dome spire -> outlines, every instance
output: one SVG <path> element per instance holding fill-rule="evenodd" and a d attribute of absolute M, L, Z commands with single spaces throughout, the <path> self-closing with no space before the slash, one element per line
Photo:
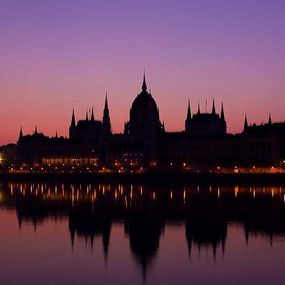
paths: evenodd
<path fill-rule="evenodd" d="M 143 80 L 142 91 L 145 92 L 147 91 L 147 87 L 145 77 L 145 70 L 144 73 Z"/>

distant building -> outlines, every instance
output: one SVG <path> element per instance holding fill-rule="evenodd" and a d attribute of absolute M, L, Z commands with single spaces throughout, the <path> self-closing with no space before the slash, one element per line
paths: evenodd
<path fill-rule="evenodd" d="M 185 122 L 185 132 L 189 134 L 194 137 L 208 136 L 217 135 L 225 135 L 227 126 L 225 119 L 224 112 L 223 104 L 222 103 L 221 114 L 220 116 L 216 113 L 214 100 L 213 99 L 212 112 L 210 113 L 201 113 L 199 104 L 198 106 L 198 111 L 196 115 L 191 116 L 190 102 L 188 102 L 187 116 Z"/>
<path fill-rule="evenodd" d="M 144 75 L 141 92 L 135 98 L 130 109 L 129 121 L 125 123 L 123 134 L 112 134 L 112 130 L 107 95 L 105 99 L 102 120 L 95 119 L 93 108 L 86 113 L 85 119 L 76 121 L 75 113 L 73 109 L 69 131 L 69 139 L 57 136 L 50 138 L 38 132 L 37 127 L 32 135 L 25 135 L 20 131 L 17 147 L 17 161 L 19 165 L 25 164 L 30 165 L 43 165 L 57 168 L 70 166 L 75 171 L 84 169 L 86 170 L 111 169 L 120 171 L 145 169 L 146 168 L 178 168 L 208 170 L 212 168 L 219 169 L 223 167 L 276 166 L 284 166 L 285 162 L 285 123 L 273 123 L 270 116 L 267 124 L 258 126 L 248 124 L 247 118 L 245 118 L 243 133 L 237 135 L 227 134 L 227 126 L 223 103 L 218 114 L 213 100 L 211 113 L 202 113 L 199 105 L 197 113 L 192 115 L 190 103 L 188 101 L 184 131 L 178 132 L 166 132 L 163 124 L 160 119 L 159 112 L 156 101 L 148 90 Z"/>

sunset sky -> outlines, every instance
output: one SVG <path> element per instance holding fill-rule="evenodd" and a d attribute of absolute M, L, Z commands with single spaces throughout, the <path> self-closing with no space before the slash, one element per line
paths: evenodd
<path fill-rule="evenodd" d="M 101 119 L 102 115 L 105 93 L 108 92 L 109 104 L 112 127 L 114 132 L 122 132 L 124 123 L 128 120 L 130 106 L 136 95 L 140 92 L 144 67 L 146 71 L 147 84 L 157 102 L 160 112 L 160 119 L 165 122 L 166 131 L 183 130 L 188 98 L 191 102 L 192 112 L 196 112 L 199 101 L 204 112 L 206 99 L 209 111 L 214 96 L 218 111 L 223 100 L 229 133 L 241 132 L 245 113 L 250 123 L 259 123 L 266 122 L 270 112 L 274 121 L 285 121 L 285 0 L 154 0 L 148 1 L 120 0 L 0 0 L 0 119 L 1 123 L 0 144 L 16 142 L 21 125 L 25 134 L 33 131 L 36 124 L 39 131 L 51 136 L 56 134 L 67 136 L 73 106 L 75 110 L 76 119 L 85 117 L 86 110 L 94 106 L 96 119 Z"/>

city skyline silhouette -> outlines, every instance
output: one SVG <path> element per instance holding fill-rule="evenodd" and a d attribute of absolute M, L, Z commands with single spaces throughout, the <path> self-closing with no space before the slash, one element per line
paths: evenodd
<path fill-rule="evenodd" d="M 285 103 L 283 77 L 285 65 L 281 59 L 285 45 L 283 12 L 285 4 L 281 1 L 268 2 L 246 1 L 232 2 L 216 1 L 184 1 L 174 4 L 170 1 L 135 3 L 131 1 L 116 2 L 84 1 L 71 3 L 65 0 L 59 1 L 37 1 L 31 0 L 28 5 L 20 1 L 9 1 L 1 6 L 0 32 L 2 36 L 0 83 L 1 109 L 0 118 L 3 126 L 0 141 L 0 145 L 16 141 L 21 125 L 26 132 L 32 132 L 35 126 L 49 136 L 56 134 L 67 136 L 70 113 L 73 107 L 79 116 L 84 116 L 87 108 L 93 106 L 97 119 L 104 104 L 105 92 L 109 93 L 110 112 L 113 123 L 113 132 L 123 132 L 124 123 L 128 118 L 129 106 L 139 90 L 143 68 L 146 67 L 148 85 L 160 108 L 160 114 L 168 131 L 178 131 L 183 129 L 186 102 L 190 99 L 193 108 L 200 104 L 203 111 L 206 100 L 210 103 L 213 97 L 219 105 L 222 101 L 226 107 L 229 132 L 236 133 L 242 131 L 244 115 L 247 114 L 250 122 L 258 124 L 266 122 L 270 112 L 274 121 L 285 121 L 282 108 Z"/>

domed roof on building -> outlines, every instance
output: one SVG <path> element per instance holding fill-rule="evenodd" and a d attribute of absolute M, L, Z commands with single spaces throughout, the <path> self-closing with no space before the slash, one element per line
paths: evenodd
<path fill-rule="evenodd" d="M 141 92 L 134 100 L 131 107 L 132 112 L 150 112 L 152 111 L 157 112 L 158 108 L 157 109 L 157 105 L 154 99 L 148 91 L 147 93 L 147 88 L 145 80 L 145 75 L 144 78 Z"/>
<path fill-rule="evenodd" d="M 147 92 L 147 88 L 145 78 L 145 74 L 143 80 L 142 90 L 133 101 L 130 111 L 130 120 L 125 125 L 125 133 L 131 135 L 138 137 L 154 137 L 162 132 L 163 126 L 159 119 L 159 112 L 155 101 L 151 94 Z"/>

